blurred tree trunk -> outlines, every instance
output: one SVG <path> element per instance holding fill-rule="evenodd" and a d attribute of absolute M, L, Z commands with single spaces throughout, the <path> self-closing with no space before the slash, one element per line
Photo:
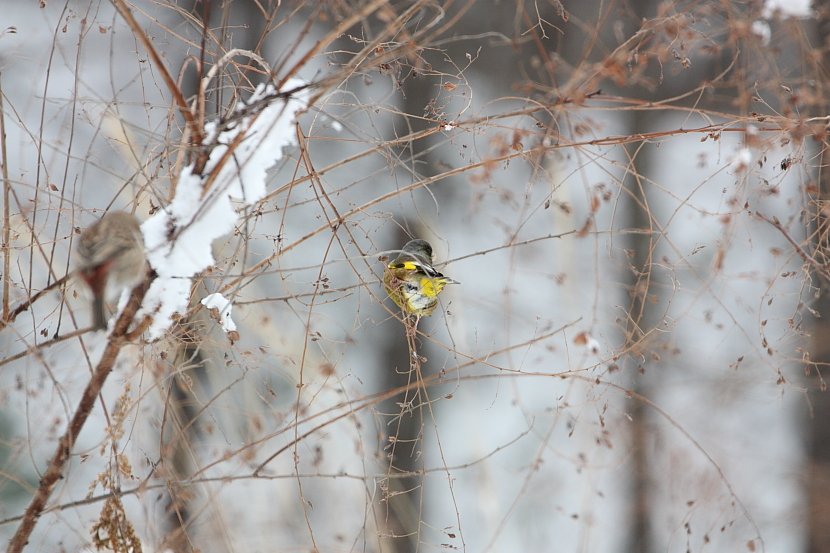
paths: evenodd
<path fill-rule="evenodd" d="M 382 423 L 386 425 L 388 439 L 384 444 L 383 453 L 388 456 L 389 468 L 381 505 L 386 534 L 395 537 L 383 541 L 383 546 L 393 553 L 414 553 L 420 549 L 422 520 L 429 519 L 428 502 L 424 501 L 424 476 L 415 475 L 424 468 L 424 398 L 413 390 L 383 403 L 380 407 Z M 397 137 L 413 134 L 435 126 L 434 99 L 440 89 L 441 77 L 426 70 L 430 62 L 421 57 L 438 54 L 425 51 L 402 59 L 389 76 L 401 90 L 401 111 L 403 116 L 395 119 L 393 133 Z M 413 382 L 418 378 L 414 373 L 410 374 L 410 358 L 405 327 L 395 319 L 390 317 L 383 329 L 387 336 L 383 341 L 385 346 L 381 365 L 384 371 L 379 379 L 382 390 L 394 389 Z M 390 186 L 404 185 L 438 173 L 435 155 L 428 150 L 433 139 L 423 138 L 404 145 L 399 153 L 401 167 L 396 173 L 401 182 L 391 181 Z M 426 226 L 417 213 L 399 213 L 398 219 L 407 232 L 399 228 L 386 246 L 391 250 L 400 250 L 411 238 L 426 238 L 421 235 Z M 427 191 L 419 190 L 413 193 L 417 205 L 427 196 Z M 444 209 L 443 187 L 437 187 L 439 204 Z M 416 337 L 415 342 L 424 348 L 423 340 Z M 429 373 L 429 365 L 425 364 L 421 367 L 425 373 Z M 390 308 L 397 310 L 396 306 L 389 301 Z"/>
<path fill-rule="evenodd" d="M 198 425 L 192 424 L 198 412 L 193 408 L 192 391 L 187 383 L 200 381 L 204 370 L 204 359 L 200 351 L 200 337 L 197 333 L 186 331 L 185 327 L 194 327 L 198 325 L 187 324 L 180 327 L 181 331 L 176 337 L 178 343 L 174 351 L 174 360 L 167 374 L 170 377 L 159 383 L 159 390 L 167 399 L 167 423 L 163 429 L 164 442 L 160 454 L 161 473 L 166 481 L 169 503 L 166 507 L 166 516 L 164 532 L 164 540 L 160 549 L 169 548 L 175 553 L 189 553 L 193 552 L 192 541 L 188 536 L 192 513 L 201 511 L 199 507 L 190 508 L 190 502 L 195 496 L 180 483 L 188 480 L 196 470 L 192 462 L 192 445 L 199 442 Z"/>
<path fill-rule="evenodd" d="M 635 394 L 650 398 L 655 387 L 656 372 L 649 374 L 636 358 L 651 358 L 646 350 L 651 342 L 646 336 L 656 323 L 653 305 L 648 300 L 653 285 L 652 258 L 655 237 L 651 232 L 655 215 L 651 213 L 646 179 L 651 175 L 657 153 L 654 147 L 637 142 L 628 145 L 629 171 L 624 180 L 628 192 L 627 227 L 643 231 L 628 235 L 628 248 L 633 254 L 630 260 L 630 270 L 622 282 L 630 297 L 625 335 L 625 349 L 631 348 L 629 373 L 633 379 Z M 641 401 L 634 399 L 630 407 L 631 473 L 631 505 L 624 551 L 646 553 L 655 550 L 651 524 L 652 508 L 651 485 L 653 468 L 650 461 L 652 446 L 650 431 L 650 409 Z M 629 17 L 636 31 L 643 20 L 656 12 L 656 3 L 649 0 L 642 0 L 629 3 Z M 628 135 L 636 135 L 652 130 L 647 112 L 634 111 Z M 644 90 L 638 97 L 648 100 L 657 100 L 657 94 Z"/>
<path fill-rule="evenodd" d="M 821 390 L 822 367 L 827 367 L 830 360 L 830 283 L 825 282 L 820 275 L 814 275 L 814 281 L 820 285 L 821 295 L 812 306 L 822 317 L 815 320 L 811 332 L 813 338 L 810 346 L 811 360 L 819 364 L 818 370 L 813 370 L 807 381 L 807 393 L 812 409 L 807 436 L 809 444 L 807 448 L 808 460 L 805 488 L 807 499 L 808 547 L 809 553 L 825 553 L 830 551 L 830 397 L 827 392 Z M 826 266 L 830 261 L 828 250 L 830 243 L 830 221 L 825 212 L 830 201 L 830 155 L 827 138 L 821 145 L 819 169 L 819 187 L 820 203 L 817 212 L 817 231 L 815 249 L 817 260 Z M 823 50 L 821 60 L 824 69 L 830 66 L 830 1 L 824 0 L 815 4 L 820 13 L 817 46 Z M 819 82 L 823 90 L 823 98 L 828 99 L 830 83 L 825 72 Z M 826 115 L 830 106 L 826 106 L 822 113 L 817 115 Z"/>
<path fill-rule="evenodd" d="M 431 63 L 440 68 L 445 58 L 463 61 L 478 41 L 474 40 L 449 41 L 438 51 L 427 49 L 400 60 L 391 76 L 402 91 L 401 118 L 395 121 L 394 136 L 402 136 L 436 127 L 445 117 L 443 106 L 453 94 L 441 87 L 445 83 L 457 84 L 455 76 L 437 74 L 431 70 Z M 395 552 L 401 553 L 419 550 L 420 522 L 431 518 L 426 509 L 430 503 L 422 500 L 423 476 L 406 477 L 387 480 L 385 523 L 389 533 L 399 536 L 412 534 L 411 538 L 401 538 L 385 541 L 383 545 L 392 544 Z M 395 452 L 391 460 L 390 476 L 423 470 L 423 436 L 426 413 L 422 413 L 423 398 L 411 391 L 406 398 L 399 396 L 381 405 L 385 423 L 405 410 L 401 402 L 414 400 L 411 412 L 403 412 L 399 423 L 394 420 L 388 427 L 388 435 L 395 443 L 387 443 L 385 453 Z M 489 85 L 488 94 L 505 94 L 521 76 L 519 58 L 533 54 L 530 50 L 513 49 L 508 45 L 494 45 L 493 39 L 479 39 L 482 56 L 470 70 L 484 75 Z M 476 4 L 475 9 L 462 15 L 453 32 L 459 35 L 470 36 L 492 31 L 511 37 L 515 30 L 511 26 L 517 10 L 516 4 L 484 1 Z M 400 155 L 401 162 L 411 173 L 401 169 L 397 174 L 406 184 L 420 178 L 433 176 L 446 170 L 449 162 L 440 149 L 434 150 L 430 147 L 443 138 L 432 136 L 405 145 Z M 388 334 L 382 364 L 386 371 L 381 378 L 381 389 L 393 389 L 414 380 L 407 372 L 410 366 L 410 357 L 403 325 L 393 320 L 383 327 Z M 433 213 L 433 201 L 437 202 L 440 214 L 454 213 L 453 203 L 462 200 L 452 186 L 438 186 L 429 191 L 421 190 L 414 192 L 416 204 L 425 206 L 425 213 Z M 425 224 L 433 221 L 419 219 L 420 213 L 399 214 L 401 224 L 415 237 L 424 237 Z M 386 247 L 399 250 L 411 237 L 400 231 Z M 429 342 L 415 338 L 423 349 L 418 352 L 428 359 L 441 357 L 433 354 Z M 424 375 L 434 374 L 438 369 L 428 362 L 421 367 Z M 456 17 L 458 9 L 465 9 L 464 5 L 451 7 L 446 18 Z"/>
<path fill-rule="evenodd" d="M 382 492 L 382 519 L 383 531 L 390 536 L 398 536 L 383 541 L 385 551 L 392 553 L 416 552 L 419 548 L 419 531 L 423 476 L 397 476 L 421 470 L 423 457 L 419 454 L 423 446 L 421 410 L 416 404 L 411 412 L 403 413 L 402 402 L 412 400 L 412 391 L 406 396 L 397 396 L 379 405 L 381 421 L 386 431 L 383 453 L 388 456 L 390 478 L 385 483 L 386 488 Z M 381 390 L 388 390 L 403 386 L 412 380 L 408 373 L 410 362 L 404 326 L 384 311 L 382 317 L 389 319 L 381 328 L 386 335 L 383 341 L 385 345 L 380 365 L 383 371 L 378 379 Z M 410 238 L 400 229 L 387 245 L 389 249 L 400 249 Z M 390 300 L 388 304 L 393 310 L 397 307 Z"/>
<path fill-rule="evenodd" d="M 631 364 L 629 370 L 634 382 L 634 393 L 644 397 L 650 397 L 655 374 L 647 375 L 635 359 L 641 355 L 648 357 L 643 348 L 647 346 L 644 336 L 652 326 L 653 320 L 647 299 L 652 285 L 651 258 L 654 237 L 650 232 L 652 214 L 648 211 L 649 201 L 641 177 L 648 176 L 654 149 L 646 147 L 639 150 L 641 143 L 633 143 L 628 150 L 630 161 L 626 186 L 628 190 L 628 227 L 644 232 L 629 234 L 628 249 L 634 253 L 630 261 L 630 269 L 622 283 L 631 295 L 625 332 L 625 348 L 632 348 Z M 649 410 L 643 402 L 634 399 L 628 412 L 631 417 L 631 506 L 625 551 L 647 553 L 653 550 L 650 520 L 651 511 L 650 484 L 651 466 L 649 460 L 650 443 L 649 434 Z M 634 135 L 649 130 L 648 115 L 642 111 L 634 111 L 629 135 Z"/>
<path fill-rule="evenodd" d="M 196 470 L 192 446 L 200 441 L 199 424 L 193 424 L 200 410 L 194 398 L 200 390 L 211 389 L 205 369 L 204 343 L 209 339 L 204 336 L 205 329 L 212 326 L 205 324 L 204 315 L 195 315 L 175 326 L 170 342 L 171 360 L 169 377 L 159 384 L 167 402 L 167 423 L 163 429 L 164 434 L 161 455 L 162 473 L 167 483 L 168 503 L 164 522 L 162 549 L 166 547 L 177 553 L 189 553 L 194 551 L 193 541 L 188 535 L 193 516 L 203 511 L 202 496 L 178 483 L 189 480 Z M 265 30 L 265 22 L 256 3 L 240 2 L 213 2 L 209 0 L 186 0 L 178 4 L 179 8 L 193 15 L 195 23 L 202 25 L 202 52 L 195 54 L 204 66 L 189 64 L 179 84 L 185 97 L 191 98 L 198 94 L 200 81 L 215 62 L 217 57 L 232 48 L 249 49 L 258 53 Z M 234 99 L 228 96 L 228 83 L 221 75 L 211 85 L 206 94 L 206 117 L 211 118 L 221 116 Z M 204 295 L 204 287 L 194 285 L 195 303 Z M 264 2 L 265 7 L 270 7 L 272 2 Z"/>

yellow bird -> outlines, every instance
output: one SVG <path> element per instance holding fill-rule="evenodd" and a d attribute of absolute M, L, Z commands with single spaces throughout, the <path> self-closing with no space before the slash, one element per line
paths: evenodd
<path fill-rule="evenodd" d="M 461 283 L 443 275 L 432 266 L 432 260 L 433 254 L 431 245 L 426 240 L 416 239 L 406 243 L 398 257 L 388 264 L 384 272 L 383 281 L 385 289 L 389 296 L 403 311 L 406 316 L 415 315 L 415 323 L 408 334 L 414 335 L 419 319 L 424 316 L 432 314 L 438 306 L 438 296 L 447 284 L 459 284 Z"/>

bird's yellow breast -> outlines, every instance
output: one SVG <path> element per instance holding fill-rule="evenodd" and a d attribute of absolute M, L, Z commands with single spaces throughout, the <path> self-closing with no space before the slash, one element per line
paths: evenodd
<path fill-rule="evenodd" d="M 388 265 L 383 278 L 383 282 L 387 292 L 396 304 L 409 313 L 413 313 L 419 316 L 425 316 L 434 312 L 438 305 L 438 296 L 448 283 L 453 283 L 454 281 L 445 277 L 429 265 L 422 261 L 412 260 L 396 260 Z"/>
<path fill-rule="evenodd" d="M 437 296 L 444 288 L 445 284 L 441 279 L 435 279 L 428 277 L 422 277 L 420 280 L 420 293 L 429 298 Z"/>

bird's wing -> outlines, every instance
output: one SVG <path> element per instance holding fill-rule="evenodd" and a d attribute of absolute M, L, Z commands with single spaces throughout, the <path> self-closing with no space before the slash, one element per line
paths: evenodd
<path fill-rule="evenodd" d="M 443 277 L 443 275 L 430 265 L 416 260 L 409 260 L 411 261 L 394 262 L 388 266 L 392 269 L 401 269 L 422 272 L 431 278 Z"/>

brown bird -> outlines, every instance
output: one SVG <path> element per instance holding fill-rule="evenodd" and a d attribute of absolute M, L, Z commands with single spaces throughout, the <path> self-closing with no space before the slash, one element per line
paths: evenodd
<path fill-rule="evenodd" d="M 89 287 L 93 295 L 94 330 L 104 330 L 108 327 L 105 309 L 105 299 L 116 295 L 126 288 L 133 286 L 143 279 L 146 260 L 143 237 L 137 220 L 133 215 L 123 212 L 111 212 L 81 233 L 77 246 L 79 275 Z"/>
<path fill-rule="evenodd" d="M 392 299 L 403 311 L 406 316 L 415 315 L 415 323 L 408 333 L 413 336 L 420 318 L 432 314 L 438 306 L 439 301 L 438 296 L 447 284 L 460 284 L 459 282 L 443 275 L 432 266 L 432 258 L 433 254 L 431 245 L 426 240 L 416 239 L 406 243 L 397 259 L 388 264 L 384 272 L 383 281 L 387 293 Z"/>

